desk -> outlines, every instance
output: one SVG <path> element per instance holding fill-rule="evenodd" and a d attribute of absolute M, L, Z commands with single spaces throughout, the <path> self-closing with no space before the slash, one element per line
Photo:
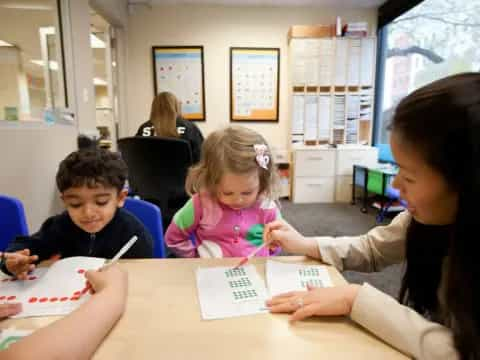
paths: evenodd
<path fill-rule="evenodd" d="M 357 185 L 363 186 L 362 206 L 361 211 L 365 214 L 367 211 L 367 205 L 368 191 L 373 192 L 385 197 L 387 187 L 390 183 L 391 178 L 397 174 L 398 170 L 391 165 L 381 164 L 372 167 L 354 164 L 353 167 L 352 192 L 352 199 L 351 203 L 353 206 L 356 202 L 356 196 L 355 191 Z M 374 176 L 379 179 L 373 179 Z"/>
<path fill-rule="evenodd" d="M 198 359 L 221 360 L 270 359 L 274 360 L 289 359 L 314 360 L 323 359 L 408 359 L 403 355 L 344 317 L 324 318 L 315 318 L 289 325 L 286 314 L 273 315 L 265 314 L 209 321 L 201 321 L 194 272 L 197 267 L 226 266 L 237 264 L 238 259 L 196 259 L 126 260 L 121 262 L 122 267 L 129 271 L 129 294 L 126 312 L 98 350 L 94 358 L 99 360 L 136 359 L 179 359 L 194 360 Z M 12 325 L 19 329 L 40 328 L 56 319 L 51 317 L 47 318 L 11 319 L 1 323 L 1 329 Z M 256 265 L 260 275 L 264 278 L 265 258 L 255 258 L 251 262 Z M 346 282 L 335 269 L 330 267 L 330 274 L 335 285 Z M 304 257 L 277 257 L 280 261 L 314 263 L 311 259 L 306 261 Z M 64 336 L 74 336 L 73 332 Z"/>

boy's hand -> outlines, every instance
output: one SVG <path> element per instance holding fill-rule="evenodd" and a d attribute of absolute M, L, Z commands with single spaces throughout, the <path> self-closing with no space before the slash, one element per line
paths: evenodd
<path fill-rule="evenodd" d="M 35 263 L 38 259 L 38 255 L 30 255 L 30 249 L 26 249 L 11 253 L 5 254 L 5 264 L 8 271 L 21 280 L 25 280 L 27 277 L 29 272 L 35 269 Z"/>

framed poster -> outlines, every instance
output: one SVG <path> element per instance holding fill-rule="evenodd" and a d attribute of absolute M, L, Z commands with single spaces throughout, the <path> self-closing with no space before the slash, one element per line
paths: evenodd
<path fill-rule="evenodd" d="M 185 119 L 203 121 L 205 120 L 205 102 L 204 79 L 203 46 L 152 46 L 154 82 L 154 87 L 155 95 L 166 90 L 172 93 L 182 102 L 182 114 Z"/>
<path fill-rule="evenodd" d="M 262 48 L 230 47 L 230 115 L 231 121 L 278 121 L 279 113 L 279 84 L 280 52 L 280 48 Z"/>

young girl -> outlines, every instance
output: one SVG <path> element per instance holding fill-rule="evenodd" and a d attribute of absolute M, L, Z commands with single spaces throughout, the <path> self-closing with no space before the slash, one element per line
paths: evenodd
<path fill-rule="evenodd" d="M 480 201 L 480 73 L 469 73 L 449 77 L 430 84 L 412 93 L 400 102 L 394 116 L 390 141 L 393 154 L 400 168 L 393 185 L 408 204 L 408 210 L 400 214 L 387 226 L 375 228 L 364 236 L 337 238 L 305 238 L 284 222 L 274 222 L 266 227 L 266 237 L 274 243 L 281 245 L 286 251 L 306 254 L 318 258 L 343 270 L 377 271 L 388 265 L 405 261 L 406 267 L 399 299 L 403 305 L 367 284 L 318 289 L 302 292 L 295 292 L 277 296 L 267 303 L 272 312 L 293 312 L 292 321 L 315 315 L 347 315 L 382 339 L 416 359 L 480 359 L 480 269 L 477 258 L 478 208 Z"/>
<path fill-rule="evenodd" d="M 277 182 L 277 176 L 270 150 L 264 138 L 256 132 L 243 127 L 229 127 L 213 132 L 203 143 L 201 162 L 190 169 L 186 181 L 187 192 L 193 196 L 182 209 L 177 212 L 166 233 L 166 243 L 175 254 L 182 257 L 244 257 L 263 244 L 263 225 L 280 217 L 279 211 L 275 205 Z M 257 254 L 264 257 L 271 251 L 266 247 Z M 191 239 L 192 233 L 195 238 L 195 244 Z"/>
<path fill-rule="evenodd" d="M 203 136 L 200 130 L 193 122 L 183 119 L 181 115 L 181 104 L 174 94 L 167 92 L 161 92 L 154 97 L 151 107 L 150 119 L 139 127 L 136 136 L 156 136 L 174 138 L 180 138 L 186 140 L 190 143 L 194 163 L 198 163 L 200 156 L 200 151 L 203 140 Z"/>

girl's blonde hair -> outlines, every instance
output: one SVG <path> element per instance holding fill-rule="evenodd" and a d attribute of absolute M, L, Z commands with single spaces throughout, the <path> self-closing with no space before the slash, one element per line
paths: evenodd
<path fill-rule="evenodd" d="M 152 103 L 151 107 L 150 120 L 155 130 L 155 134 L 158 136 L 167 137 L 172 137 L 176 138 L 179 137 L 176 126 L 176 118 L 181 115 L 181 108 L 179 100 L 175 96 L 175 95 L 169 92 L 162 92 L 157 94 Z"/>
<path fill-rule="evenodd" d="M 278 200 L 278 177 L 270 148 L 263 136 L 252 130 L 241 126 L 231 126 L 224 129 L 215 131 L 209 135 L 203 143 L 200 162 L 189 169 L 186 181 L 186 190 L 188 194 L 192 195 L 197 192 L 206 190 L 213 196 L 215 196 L 215 190 L 223 175 L 228 172 L 236 174 L 245 174 L 254 171 L 258 171 L 260 186 L 259 193 L 273 201 Z M 264 155 L 269 156 L 269 161 L 267 165 L 267 169 L 261 168 L 256 159 L 257 155 L 254 148 L 256 144 L 263 144 L 267 146 Z"/>

